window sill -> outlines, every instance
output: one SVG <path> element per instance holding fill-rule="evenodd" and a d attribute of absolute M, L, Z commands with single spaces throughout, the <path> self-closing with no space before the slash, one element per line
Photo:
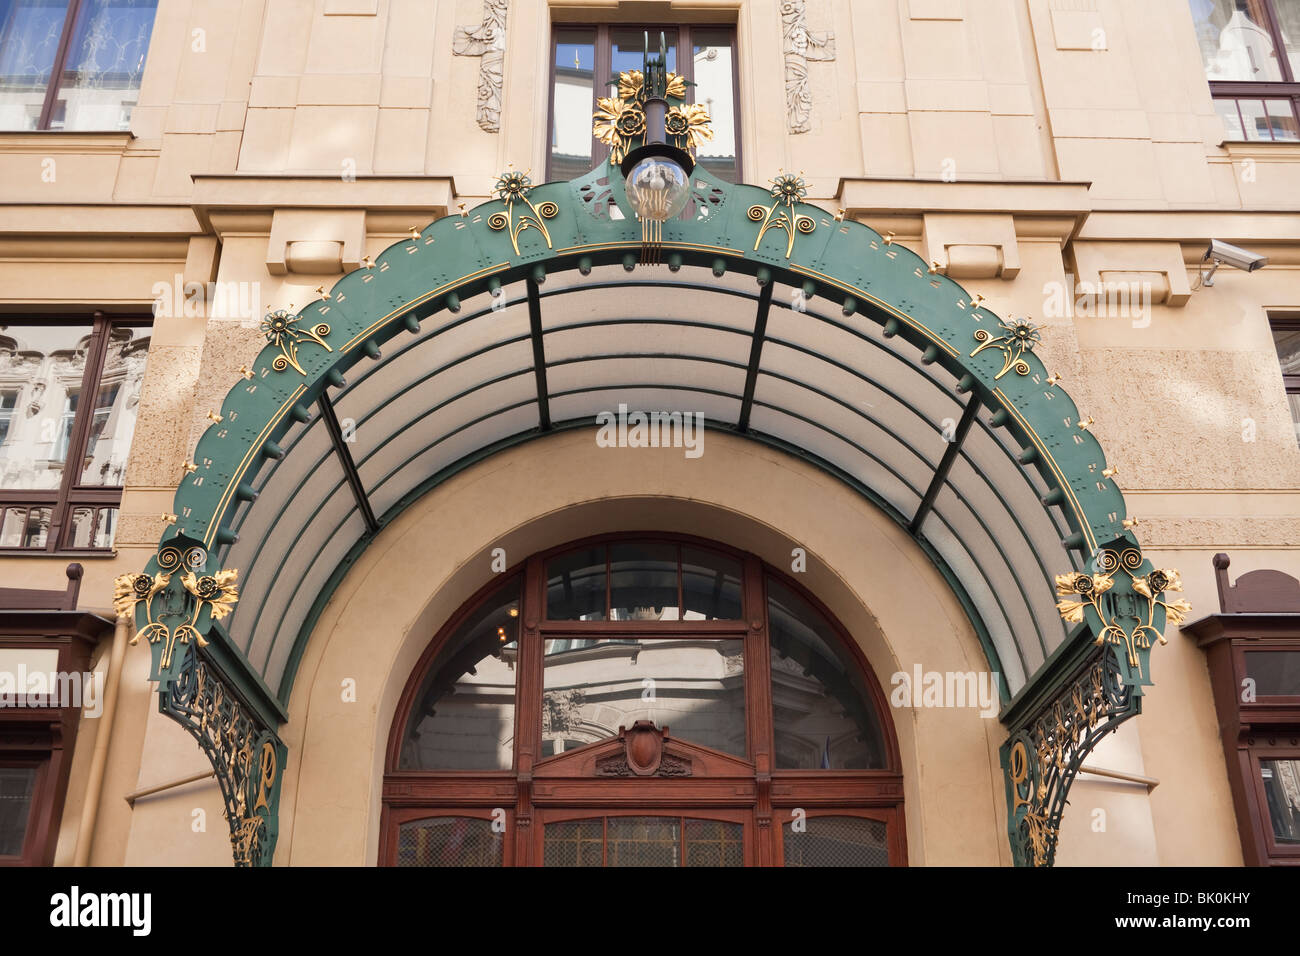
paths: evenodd
<path fill-rule="evenodd" d="M 25 153 L 38 152 L 44 155 L 100 153 L 114 155 L 123 155 L 135 137 L 130 131 L 71 131 L 57 130 L 35 131 L 0 131 L 0 153 Z"/>
<path fill-rule="evenodd" d="M 1243 140 L 1224 140 L 1221 145 L 1232 158 L 1264 160 L 1271 162 L 1300 162 L 1300 141 L 1286 142 Z"/>
<path fill-rule="evenodd" d="M 48 558 L 65 560 L 72 559 L 116 559 L 118 555 L 117 549 L 77 550 L 61 550 L 52 552 L 44 550 L 13 548 L 0 548 L 0 557 Z"/>

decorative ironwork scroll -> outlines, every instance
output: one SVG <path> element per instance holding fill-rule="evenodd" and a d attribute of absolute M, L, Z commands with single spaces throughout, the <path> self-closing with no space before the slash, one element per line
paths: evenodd
<path fill-rule="evenodd" d="M 1139 550 L 1122 542 L 1098 550 L 1092 562 L 1092 573 L 1074 572 L 1056 576 L 1056 593 L 1064 599 L 1056 605 L 1064 620 L 1070 624 L 1087 623 L 1098 645 L 1108 645 L 1113 651 L 1117 666 L 1127 685 L 1139 687 L 1151 685 L 1148 668 L 1152 637 L 1162 644 L 1168 643 L 1162 632 L 1166 625 L 1180 625 L 1192 608 L 1186 600 L 1165 601 L 1165 592 L 1182 591 L 1181 575 L 1175 570 L 1156 569 L 1144 560 Z"/>
<path fill-rule="evenodd" d="M 508 0 L 484 0 L 482 20 L 479 25 L 471 27 L 457 27 L 453 38 L 453 54 L 463 56 L 476 56 L 481 57 L 478 86 L 477 123 L 484 131 L 499 133 L 502 101 L 503 66 L 506 43 L 506 22 L 508 11 Z"/>
<path fill-rule="evenodd" d="M 809 61 L 831 61 L 836 58 L 834 32 L 815 33 L 807 29 L 806 0 L 783 0 L 780 7 L 782 26 L 788 130 L 792 133 L 810 132 L 813 107 L 813 101 L 807 65 Z"/>
<path fill-rule="evenodd" d="M 494 186 L 494 192 L 506 205 L 505 212 L 495 212 L 488 217 L 488 227 L 495 231 L 509 229 L 509 234 L 515 253 L 519 254 L 518 237 L 526 230 L 531 227 L 536 229 L 545 241 L 548 249 L 553 248 L 551 236 L 543 220 L 554 218 L 559 212 L 558 204 L 550 200 L 536 205 L 527 197 L 533 185 L 527 173 L 509 170 L 499 177 Z M 528 212 L 515 219 L 515 203 L 526 205 Z"/>
<path fill-rule="evenodd" d="M 995 336 L 989 330 L 981 328 L 974 331 L 974 338 L 979 345 L 969 354 L 972 359 L 987 348 L 995 348 L 1002 352 L 1004 360 L 1003 368 L 995 375 L 995 380 L 999 380 L 1013 368 L 1017 374 L 1022 376 L 1030 374 L 1031 367 L 1023 358 L 1026 352 L 1032 352 L 1034 347 L 1041 339 L 1039 332 L 1040 327 L 1010 319 L 999 321 L 1003 335 Z"/>
<path fill-rule="evenodd" d="M 796 234 L 811 234 L 817 226 L 813 217 L 794 212 L 794 204 L 805 199 L 807 192 L 806 182 L 800 177 L 793 174 L 782 174 L 772 180 L 770 194 L 775 201 L 769 206 L 754 204 L 747 210 L 748 219 L 761 223 L 753 248 L 758 250 L 768 229 L 778 229 L 786 232 L 788 237 L 785 257 L 789 259 L 792 253 Z"/>
<path fill-rule="evenodd" d="M 154 651 L 151 679 L 166 683 L 181 665 L 188 649 L 207 646 L 205 631 L 212 621 L 219 621 L 229 615 L 238 599 L 237 570 L 220 570 L 211 575 L 201 573 L 208 560 L 208 552 L 198 543 L 179 536 L 159 550 L 156 560 L 158 570 L 153 574 L 144 573 L 121 575 L 115 581 L 114 608 L 118 615 L 137 619 L 137 630 L 129 643 L 134 644 L 143 636 Z"/>
<path fill-rule="evenodd" d="M 281 349 L 282 354 L 273 360 L 272 367 L 281 372 L 292 366 L 301 376 L 306 374 L 298 360 L 298 345 L 304 341 L 314 343 L 329 352 L 334 351 L 323 339 L 330 334 L 331 328 L 327 323 L 318 323 L 310 328 L 300 328 L 298 324 L 302 317 L 281 309 L 267 313 L 260 328 L 269 343 Z"/>
<path fill-rule="evenodd" d="M 1069 789 L 1083 761 L 1099 741 L 1123 722 L 1141 711 L 1141 696 L 1125 683 L 1113 657 L 1103 652 L 1093 654 L 1084 669 L 1060 688 L 1002 747 L 1001 761 L 1006 777 L 1009 834 L 1016 866 L 1051 866 L 1054 861 L 1061 821 Z"/>
<path fill-rule="evenodd" d="M 270 866 L 278 832 L 278 796 L 288 750 L 275 733 L 241 700 L 204 653 L 189 654 L 173 680 L 160 692 L 159 711 L 178 722 L 197 742 L 212 764 L 222 797 L 236 867 Z"/>

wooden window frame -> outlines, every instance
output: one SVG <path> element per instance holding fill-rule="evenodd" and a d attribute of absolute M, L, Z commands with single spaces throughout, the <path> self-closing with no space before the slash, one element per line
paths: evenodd
<path fill-rule="evenodd" d="M 551 41 L 549 45 L 548 92 L 545 169 L 547 182 L 552 180 L 552 138 L 555 120 L 555 73 L 559 33 L 567 31 L 594 30 L 593 89 L 590 112 L 595 113 L 597 98 L 609 95 L 607 82 L 612 73 L 612 49 L 611 32 L 615 30 L 633 30 L 666 32 L 675 31 L 677 39 L 677 71 L 689 84 L 694 82 L 694 55 L 683 56 L 683 51 L 693 48 L 691 33 L 695 30 L 720 30 L 729 33 L 733 55 L 732 84 L 734 137 L 736 148 L 736 182 L 743 182 L 743 152 L 741 138 L 738 32 L 735 23 L 696 23 L 553 22 L 551 28 Z M 611 148 L 593 138 L 592 169 L 599 167 L 609 156 Z M 694 103 L 694 86 L 687 85 L 687 103 Z"/>
<path fill-rule="evenodd" d="M 19 855 L 0 857 L 0 866 L 52 866 L 62 816 L 74 748 L 82 718 L 80 708 L 55 706 L 53 701 L 24 702 L 18 706 L 0 707 L 0 765 L 38 766 L 23 850 Z M 82 573 L 81 565 L 71 563 L 66 570 L 69 583 L 65 592 L 0 587 L 0 649 L 23 649 L 58 650 L 56 670 L 63 673 L 88 673 L 96 644 L 113 633 L 113 621 L 76 610 Z"/>
<path fill-rule="evenodd" d="M 77 507 L 120 508 L 124 486 L 88 485 L 81 484 L 81 475 L 100 387 L 103 383 L 105 367 L 112 331 L 116 328 L 149 328 L 152 333 L 153 318 L 139 315 L 111 316 L 97 310 L 90 316 L 92 329 L 86 348 L 86 360 L 79 392 L 81 397 L 70 434 L 60 483 L 58 489 L 0 489 L 0 524 L 8 508 L 50 508 L 50 525 L 45 544 L 39 547 L 0 547 L 0 555 L 41 555 L 78 556 L 114 553 L 114 548 L 76 547 L 63 542 L 72 530 L 72 517 Z M 3 325 L 55 325 L 86 322 L 85 315 L 67 315 L 56 317 L 11 315 L 3 316 Z"/>
<path fill-rule="evenodd" d="M 1292 71 L 1279 19 L 1274 6 L 1274 0 L 1257 0 L 1266 22 L 1263 26 L 1268 29 L 1283 77 L 1283 81 L 1207 81 L 1214 100 L 1233 102 L 1236 107 L 1243 139 L 1227 141 L 1252 143 L 1279 142 L 1274 137 L 1270 126 L 1270 140 L 1246 139 L 1246 122 L 1240 108 L 1240 100 L 1256 100 L 1283 99 L 1289 102 L 1292 112 L 1292 117 L 1300 130 L 1300 80 Z M 1287 143 L 1300 143 L 1300 140 L 1283 140 Z"/>
<path fill-rule="evenodd" d="M 1300 865 L 1299 848 L 1277 846 L 1272 836 L 1272 826 L 1260 772 L 1260 757 L 1300 757 L 1300 695 L 1275 695 L 1242 700 L 1247 678 L 1246 653 L 1258 651 L 1300 652 L 1300 581 L 1276 570 L 1259 570 L 1242 574 L 1233 585 L 1228 580 L 1229 556 L 1219 553 L 1214 560 L 1221 612 L 1183 626 L 1206 653 L 1229 785 L 1232 795 L 1244 861 L 1248 866 Z"/>
<path fill-rule="evenodd" d="M 503 865 L 542 865 L 544 823 L 622 814 L 722 819 L 721 812 L 745 824 L 745 865 L 781 865 L 781 828 L 796 807 L 815 815 L 862 816 L 886 822 L 891 865 L 907 865 L 901 757 L 888 700 L 860 648 L 828 609 L 796 581 L 754 556 L 699 537 L 655 532 L 596 535 L 533 555 L 475 592 L 435 635 L 412 670 L 395 711 L 386 749 L 382 799 L 380 865 L 396 864 L 397 832 L 402 823 L 433 816 L 486 816 L 503 809 L 513 822 Z M 685 640 L 737 638 L 743 642 L 746 706 L 746 752 L 742 758 L 683 740 L 676 743 L 693 751 L 704 772 L 668 783 L 659 779 L 603 779 L 556 770 L 620 744 L 615 737 L 550 756 L 542 756 L 543 653 L 546 640 L 569 637 L 596 638 L 603 636 Z M 421 771 L 399 769 L 404 735 L 419 693 L 443 646 L 470 617 L 514 579 L 521 580 L 512 765 L 508 770 L 480 771 L 451 770 Z M 840 648 L 858 669 L 880 726 L 884 767 L 871 770 L 776 769 L 766 580 L 777 579 L 827 621 Z M 546 560 L 563 554 L 622 541 L 675 543 L 693 547 L 715 552 L 741 563 L 742 619 L 717 621 L 579 621 L 546 619 Z"/>
<path fill-rule="evenodd" d="M 51 123 L 58 100 L 58 96 L 67 67 L 72 38 L 75 33 L 80 13 L 86 4 L 86 0 L 69 0 L 49 78 L 35 129 L 30 131 L 51 131 Z M 157 14 L 155 7 L 155 22 Z"/>

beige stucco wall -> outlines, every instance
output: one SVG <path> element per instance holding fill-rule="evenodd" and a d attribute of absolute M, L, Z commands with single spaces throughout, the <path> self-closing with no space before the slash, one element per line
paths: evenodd
<path fill-rule="evenodd" d="M 452 55 L 454 28 L 480 21 L 481 0 L 161 0 L 131 133 L 0 133 L 0 308 L 6 312 L 149 311 L 162 283 L 219 281 L 250 292 L 262 308 L 300 304 L 416 225 L 480 201 L 505 163 L 541 170 L 548 146 L 546 69 L 552 21 L 695 20 L 736 23 L 744 179 L 762 183 L 779 168 L 803 170 L 815 201 L 865 221 L 953 271 L 994 310 L 1046 324 L 1040 354 L 1091 417 L 1152 560 L 1180 568 L 1197 615 L 1217 609 L 1210 556 L 1231 552 L 1233 574 L 1269 566 L 1300 576 L 1300 460 L 1267 323 L 1269 313 L 1300 312 L 1300 145 L 1223 145 L 1184 0 L 807 0 L 808 29 L 836 34 L 836 59 L 808 65 L 814 108 L 809 132 L 787 131 L 778 0 L 683 0 L 616 5 L 590 0 L 510 0 L 501 132 L 487 133 L 474 122 L 479 59 Z M 1060 862 L 1240 863 L 1203 657 L 1186 637 L 1154 650 L 1155 681 L 1143 713 L 1095 761 L 1160 779 L 1149 795 L 1091 777 L 1078 783 L 1074 805 L 1109 808 L 1110 827 L 1094 833 L 1087 813 L 1067 813 Z M 206 313 L 156 320 L 114 555 L 78 558 L 86 566 L 81 605 L 106 610 L 113 576 L 142 567 L 154 550 L 184 462 L 211 409 L 258 347 L 257 314 Z M 203 768 L 190 739 L 154 712 L 144 647 L 130 648 L 93 859 L 97 862 L 224 862 L 227 848 L 214 787 L 202 784 L 126 807 L 122 794 Z M 435 556 L 448 590 L 409 595 L 408 626 L 389 635 L 364 731 L 336 715 L 340 736 L 372 772 L 365 792 L 348 796 L 369 829 L 340 835 L 339 859 L 373 859 L 374 741 L 420 634 L 473 587 L 472 551 L 562 507 L 597 495 L 599 486 L 557 473 L 548 494 L 467 530 L 461 550 Z M 1006 859 L 1001 787 L 989 755 L 968 765 L 990 790 L 980 833 L 949 831 L 942 739 L 930 758 L 920 718 L 911 736 L 908 821 L 913 860 Z M 913 651 L 910 629 L 889 626 L 861 554 L 841 555 L 826 541 L 824 597 L 867 642 L 880 675 Z M 330 713 L 327 683 L 302 679 L 286 734 L 306 747 L 286 790 L 282 860 L 310 859 L 311 796 Z M 1151 284 L 1157 301 L 1141 318 L 1049 313 L 1049 300 L 1073 278 L 1091 282 L 1127 276 Z M 757 521 L 719 521 L 719 535 L 808 535 L 789 513 L 700 486 L 698 499 Z M 1251 275 L 1221 269 L 1213 288 L 1197 289 L 1196 267 L 1211 236 L 1270 255 L 1270 267 Z M 68 556 L 0 556 L 3 585 L 61 589 Z M 94 734 L 89 722 L 78 743 L 58 858 L 70 859 Z M 322 676 L 346 667 L 345 643 L 321 630 L 308 652 Z M 303 271 L 309 243 L 338 243 L 337 272 Z M 855 512 L 863 532 L 906 551 L 880 517 Z M 452 485 L 405 517 L 400 527 L 439 507 Z M 297 719 L 306 695 L 322 695 L 319 718 Z M 652 483 L 634 494 L 677 496 L 675 489 Z M 192 830 L 193 810 L 207 809 L 207 830 Z"/>

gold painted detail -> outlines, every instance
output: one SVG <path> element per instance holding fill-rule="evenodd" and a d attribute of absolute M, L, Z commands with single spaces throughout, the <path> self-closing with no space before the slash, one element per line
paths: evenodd
<path fill-rule="evenodd" d="M 1067 683 L 1011 741 L 1005 769 L 1009 785 L 1011 830 L 1019 862 L 1040 867 L 1052 865 L 1068 791 L 1086 755 L 1115 725 L 1136 713 L 1131 689 L 1124 686 L 1112 661 L 1103 655 L 1094 659 L 1077 677 Z"/>
<path fill-rule="evenodd" d="M 175 680 L 162 693 L 163 711 L 194 737 L 213 766 L 224 803 L 223 814 L 229 825 L 233 861 L 240 867 L 270 865 L 275 839 L 274 812 L 278 803 L 277 790 L 282 767 L 281 750 L 273 733 L 225 682 L 221 674 L 201 655 L 193 655 L 185 662 Z"/>
<path fill-rule="evenodd" d="M 629 151 L 643 140 L 646 132 L 646 120 L 644 106 L 646 95 L 644 75 L 639 69 L 619 73 L 617 96 L 597 98 L 597 108 L 593 115 L 593 136 L 611 149 L 610 162 L 619 165 Z M 666 94 L 670 104 L 665 117 L 665 131 L 672 144 L 694 155 L 701 144 L 713 138 L 710 114 L 703 105 L 683 103 L 686 93 L 686 82 L 678 73 L 668 73 Z"/>
<path fill-rule="evenodd" d="M 1000 379 L 1013 369 L 1019 375 L 1024 376 L 1030 373 L 1030 365 L 1022 357 L 1041 341 L 1039 331 L 1041 327 L 1010 319 L 1000 321 L 1002 334 L 996 337 L 989 330 L 981 328 L 974 331 L 974 338 L 979 345 L 969 355 L 973 358 L 987 348 L 995 348 L 1003 353 L 1004 364 L 994 379 Z"/>
<path fill-rule="evenodd" d="M 208 643 L 196 625 L 204 608 L 209 608 L 213 620 L 220 621 L 230 614 L 238 600 L 237 570 L 221 570 L 212 575 L 199 575 L 195 573 L 206 561 L 206 552 L 201 548 L 189 548 L 183 556 L 179 549 L 171 546 L 162 548 L 158 556 L 159 571 L 152 576 L 146 573 L 120 575 L 114 581 L 114 609 L 118 616 L 133 616 L 137 605 L 144 603 L 147 623 L 130 639 L 133 646 L 142 636 L 151 644 L 162 644 L 158 667 L 161 672 L 171 667 L 177 644 L 189 644 L 192 640 L 200 648 Z M 180 584 L 193 600 L 172 601 L 165 592 L 178 572 Z"/>
<path fill-rule="evenodd" d="M 794 211 L 794 203 L 803 201 L 807 193 L 807 186 L 802 177 L 794 174 L 782 173 L 772 180 L 770 193 L 774 200 L 770 207 L 756 204 L 748 208 L 747 215 L 751 221 L 761 223 L 753 248 L 757 251 L 768 229 L 779 229 L 787 233 L 786 259 L 791 259 L 796 234 L 811 234 L 817 226 L 812 217 Z"/>
<path fill-rule="evenodd" d="M 324 322 L 318 323 L 309 329 L 299 327 L 300 316 L 284 310 L 269 312 L 262 321 L 261 329 L 269 344 L 280 347 L 282 354 L 273 358 L 272 367 L 277 371 L 282 372 L 291 367 L 305 377 L 305 372 L 298 360 L 298 346 L 305 342 L 314 343 L 329 352 L 334 351 L 323 339 L 330 334 L 330 326 Z"/>
<path fill-rule="evenodd" d="M 1179 572 L 1171 569 L 1156 569 L 1142 575 L 1136 573 L 1144 561 L 1136 547 L 1119 552 L 1109 549 L 1099 551 L 1094 562 L 1095 573 L 1075 572 L 1055 576 L 1057 594 L 1064 599 L 1056 605 L 1063 619 L 1070 624 L 1083 623 L 1088 607 L 1095 611 L 1103 626 L 1095 643 L 1115 645 L 1123 649 L 1129 666 L 1140 679 L 1144 676 L 1139 651 L 1150 649 L 1153 636 L 1162 645 L 1168 641 L 1154 623 L 1157 608 L 1164 608 L 1166 626 L 1179 626 L 1191 611 L 1191 604 L 1184 600 L 1164 601 L 1166 592 L 1183 591 Z M 1122 571 L 1130 578 L 1132 594 L 1124 606 L 1106 597 L 1115 584 L 1115 575 Z M 1126 629 L 1122 621 L 1137 622 Z"/>
<path fill-rule="evenodd" d="M 491 214 L 487 220 L 489 228 L 495 231 L 508 230 L 516 256 L 520 253 L 518 239 L 523 232 L 531 227 L 537 230 L 545 241 L 548 249 L 553 249 L 552 241 L 544 220 L 554 218 L 559 212 L 558 204 L 548 200 L 536 205 L 527 197 L 533 185 L 527 173 L 522 173 L 509 169 L 496 180 L 494 191 L 499 199 L 506 204 L 506 211 Z M 529 211 L 515 218 L 515 203 L 522 203 Z"/>

